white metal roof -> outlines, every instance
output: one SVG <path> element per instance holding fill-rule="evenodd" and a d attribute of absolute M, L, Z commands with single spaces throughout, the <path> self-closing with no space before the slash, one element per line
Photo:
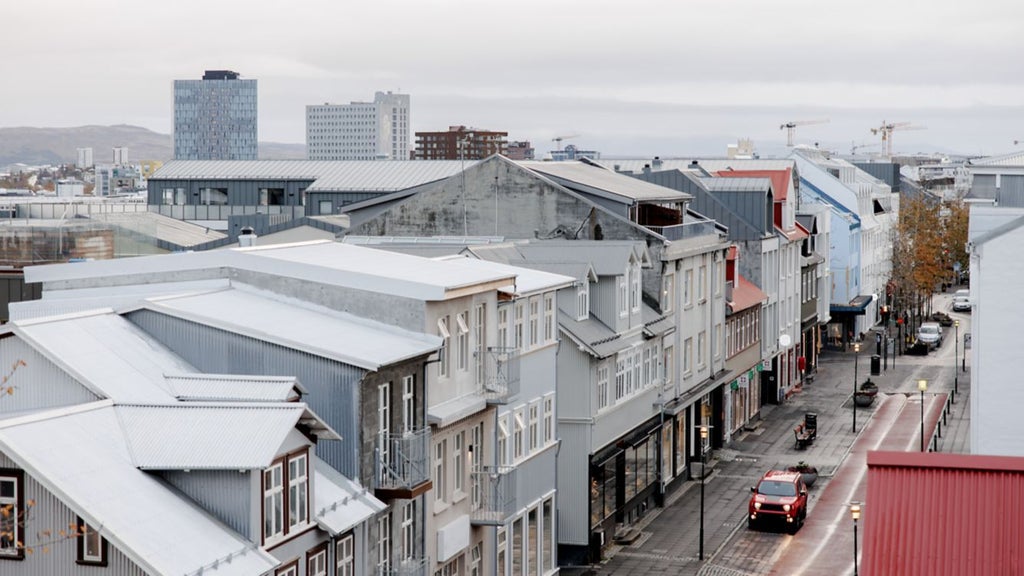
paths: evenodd
<path fill-rule="evenodd" d="M 465 162 L 445 160 L 355 161 L 263 160 L 251 161 L 173 161 L 164 165 L 151 176 L 151 180 L 173 179 L 196 180 L 202 179 L 217 180 L 314 180 L 306 191 L 374 191 L 387 192 L 403 190 L 447 178 L 477 163 L 469 160 Z"/>
<path fill-rule="evenodd" d="M 555 162 L 521 161 L 515 163 L 528 169 L 555 179 L 561 185 L 572 188 L 578 188 L 594 193 L 608 195 L 629 203 L 640 202 L 680 202 L 692 199 L 691 195 L 665 187 L 643 181 L 628 175 L 620 174 L 592 162 L 577 161 Z"/>
<path fill-rule="evenodd" d="M 341 474 L 320 459 L 314 457 L 315 489 L 313 496 L 313 515 L 317 523 L 332 536 L 340 534 L 367 520 L 377 513 L 387 508 L 385 504 L 373 496 L 368 489 Z"/>
<path fill-rule="evenodd" d="M 170 391 L 177 399 L 185 401 L 245 401 L 268 402 L 277 401 L 284 402 L 298 400 L 301 394 L 306 392 L 295 377 L 259 376 L 219 374 L 190 373 L 164 376 Z"/>
<path fill-rule="evenodd" d="M 1024 152 L 1014 152 L 1006 154 L 981 158 L 972 159 L 968 161 L 968 166 L 994 166 L 1017 167 L 1024 167 Z"/>
<path fill-rule="evenodd" d="M 153 476 L 136 468 L 128 451 L 124 432 L 110 401 L 99 402 L 0 422 L 0 449 L 37 481 L 92 526 L 99 527 L 100 534 L 149 574 L 179 576 L 195 573 L 202 568 L 203 574 L 248 576 L 264 574 L 280 563 Z"/>
<path fill-rule="evenodd" d="M 200 295 L 154 299 L 144 305 L 149 309 L 239 334 L 275 343 L 370 370 L 433 352 L 443 344 L 439 336 L 414 332 L 267 292 L 237 287 Z"/>
<path fill-rule="evenodd" d="M 160 343 L 123 318 L 108 310 L 74 315 L 13 322 L 15 332 L 33 347 L 98 395 L 122 402 L 165 403 L 175 400 L 164 382 L 164 374 L 191 372 L 195 369 Z"/>
<path fill-rule="evenodd" d="M 229 280 L 225 278 L 202 281 L 118 286 L 116 292 L 109 287 L 68 290 L 45 290 L 41 299 L 9 303 L 10 318 L 12 321 L 51 316 L 57 316 L 108 308 L 117 309 L 125 307 L 149 297 L 161 295 L 198 293 L 229 287 Z"/>
<path fill-rule="evenodd" d="M 221 470 L 260 469 L 270 466 L 285 440 L 300 420 L 321 432 L 318 436 L 323 439 L 339 439 L 337 435 L 311 413 L 304 403 L 280 402 L 267 404 L 245 403 L 180 403 L 169 405 L 119 405 L 114 408 L 124 431 L 133 463 L 141 470 L 180 470 L 213 469 Z"/>
<path fill-rule="evenodd" d="M 462 256 L 446 256 L 438 259 L 500 273 L 515 274 L 515 285 L 503 290 L 516 295 L 528 295 L 542 291 L 559 289 L 575 284 L 575 279 L 569 276 L 501 263 Z"/>

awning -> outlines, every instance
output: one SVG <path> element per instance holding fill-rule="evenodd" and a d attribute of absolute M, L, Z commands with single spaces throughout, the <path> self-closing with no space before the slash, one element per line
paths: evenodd
<path fill-rule="evenodd" d="M 847 305 L 833 303 L 830 307 L 830 312 L 834 314 L 844 314 L 864 315 L 867 307 L 874 299 L 874 295 L 860 295 L 856 297 Z"/>
<path fill-rule="evenodd" d="M 735 370 L 723 370 L 714 377 L 706 380 L 700 384 L 686 391 L 678 397 L 666 403 L 664 410 L 664 414 L 673 416 L 678 414 L 695 401 L 714 390 L 716 388 L 732 381 L 739 373 Z"/>
<path fill-rule="evenodd" d="M 486 409 L 486 400 L 481 396 L 474 394 L 470 394 L 461 397 L 428 407 L 427 414 L 427 419 L 428 423 L 440 427 L 445 427 L 461 419 L 480 411 Z"/>

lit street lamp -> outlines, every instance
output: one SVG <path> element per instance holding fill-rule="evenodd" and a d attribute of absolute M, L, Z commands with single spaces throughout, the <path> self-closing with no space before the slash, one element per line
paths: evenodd
<path fill-rule="evenodd" d="M 858 576 L 858 553 L 857 530 L 857 526 L 861 511 L 861 503 L 857 501 L 852 501 L 849 506 L 850 511 L 853 522 L 854 538 L 854 576 Z"/>
<path fill-rule="evenodd" d="M 953 397 L 954 403 L 958 392 L 958 371 L 957 369 L 959 349 L 959 335 L 958 337 L 959 320 L 954 320 L 955 336 L 954 344 L 955 348 L 954 367 L 954 392 Z"/>
<path fill-rule="evenodd" d="M 705 465 L 706 444 L 709 434 L 710 425 L 699 425 L 697 428 L 699 429 L 701 441 L 701 463 L 702 465 L 700 483 L 700 516 L 699 539 L 699 560 L 703 562 L 704 554 L 704 495 L 705 473 Z"/>
<path fill-rule="evenodd" d="M 852 398 L 853 402 L 853 431 L 855 434 L 857 430 L 856 426 L 857 404 L 856 400 L 857 386 L 857 371 L 860 347 L 860 343 L 854 343 L 854 350 L 855 354 L 854 367 L 855 368 L 853 386 L 853 394 Z"/>
<path fill-rule="evenodd" d="M 927 380 L 921 378 L 918 382 L 918 386 L 921 396 L 921 429 L 920 452 L 925 452 L 925 441 L 924 437 L 925 433 L 924 416 L 924 395 L 927 389 Z"/>

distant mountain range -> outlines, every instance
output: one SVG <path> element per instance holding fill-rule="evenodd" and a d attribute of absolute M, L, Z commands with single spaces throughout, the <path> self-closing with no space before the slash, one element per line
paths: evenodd
<path fill-rule="evenodd" d="M 95 163 L 111 162 L 113 147 L 127 147 L 129 161 L 150 160 L 169 161 L 173 156 L 171 135 L 158 133 L 141 127 L 126 125 L 110 126 L 86 126 L 66 128 L 46 128 L 22 127 L 0 128 L 0 167 L 18 163 L 32 165 L 72 163 L 77 161 L 77 148 L 92 148 Z M 305 159 L 305 144 L 259 142 L 259 159 Z"/>

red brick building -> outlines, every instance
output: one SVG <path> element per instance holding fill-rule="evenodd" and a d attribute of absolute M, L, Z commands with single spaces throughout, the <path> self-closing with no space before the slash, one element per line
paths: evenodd
<path fill-rule="evenodd" d="M 507 132 L 501 132 L 469 128 L 461 126 L 449 126 L 448 132 L 416 132 L 416 147 L 414 159 L 433 160 L 475 160 L 484 159 L 495 154 L 508 155 Z"/>

